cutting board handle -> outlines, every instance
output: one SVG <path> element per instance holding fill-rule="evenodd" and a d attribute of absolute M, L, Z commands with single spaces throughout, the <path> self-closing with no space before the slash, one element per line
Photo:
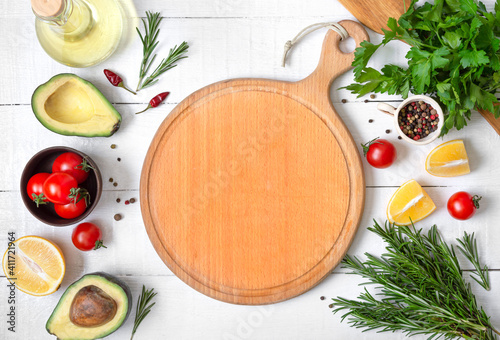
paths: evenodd
<path fill-rule="evenodd" d="M 314 96 L 318 95 L 316 91 L 329 91 L 332 82 L 340 75 L 352 68 L 351 65 L 354 59 L 354 50 L 350 53 L 345 53 L 340 50 L 339 44 L 341 38 L 339 34 L 332 30 L 328 30 L 323 43 L 321 56 L 317 67 L 313 73 L 306 78 L 298 82 L 297 84 L 307 89 Z M 364 27 L 359 23 L 349 20 L 344 20 L 339 22 L 347 31 L 350 37 L 354 38 L 357 48 L 363 40 L 369 41 L 369 36 Z"/>

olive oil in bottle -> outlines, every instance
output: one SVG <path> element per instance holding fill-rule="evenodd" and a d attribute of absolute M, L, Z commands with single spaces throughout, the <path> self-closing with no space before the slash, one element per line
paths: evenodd
<path fill-rule="evenodd" d="M 41 45 L 48 55 L 60 63 L 73 67 L 87 67 L 100 63 L 109 57 L 119 45 L 122 33 L 123 23 L 122 9 L 116 0 L 31 0 L 32 8 L 36 16 L 35 26 L 38 39 Z"/>

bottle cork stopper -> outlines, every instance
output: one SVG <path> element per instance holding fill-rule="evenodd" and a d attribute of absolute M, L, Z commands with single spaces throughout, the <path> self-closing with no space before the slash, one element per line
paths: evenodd
<path fill-rule="evenodd" d="M 64 8 L 64 0 L 31 0 L 32 9 L 38 16 L 47 17 L 57 16 L 61 14 Z"/>

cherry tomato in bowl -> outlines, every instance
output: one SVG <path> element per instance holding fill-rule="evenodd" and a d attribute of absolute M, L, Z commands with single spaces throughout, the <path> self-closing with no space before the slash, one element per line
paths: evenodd
<path fill-rule="evenodd" d="M 79 184 L 83 183 L 87 179 L 89 175 L 89 171 L 94 168 L 88 163 L 87 159 L 73 152 L 65 152 L 58 156 L 54 161 L 52 168 L 52 173 L 59 172 L 64 172 L 69 174 L 74 177 Z"/>
<path fill-rule="evenodd" d="M 87 192 L 82 193 L 84 194 L 79 193 L 76 198 L 76 199 L 65 205 L 59 204 L 54 204 L 54 208 L 57 215 L 65 219 L 72 219 L 77 217 L 83 214 L 86 210 L 90 203 L 89 200 L 89 196 Z"/>
<path fill-rule="evenodd" d="M 26 208 L 32 215 L 43 223 L 58 227 L 75 225 L 83 221 L 95 208 L 98 204 L 102 191 L 102 179 L 98 164 L 95 163 L 90 156 L 80 151 L 64 146 L 55 146 L 41 150 L 29 159 L 25 166 L 20 179 L 20 189 L 21 197 Z M 54 162 L 61 154 L 71 152 L 79 155 L 89 163 L 92 167 L 87 178 L 82 184 L 78 184 L 76 188 L 86 189 L 90 196 L 91 202 L 83 214 L 75 218 L 71 219 L 61 218 L 55 211 L 53 203 L 47 200 L 47 204 L 40 205 L 39 209 L 33 202 L 27 191 L 27 185 L 30 178 L 37 173 L 51 173 Z"/>
<path fill-rule="evenodd" d="M 456 219 L 461 220 L 465 220 L 469 219 L 473 217 L 479 207 L 479 200 L 483 197 L 476 195 L 473 196 L 463 190 L 452 195 L 449 199 L 447 204 L 447 208 L 450 215 Z"/>
<path fill-rule="evenodd" d="M 40 204 L 46 204 L 47 199 L 43 193 L 43 185 L 45 181 L 50 175 L 49 173 L 37 173 L 30 178 L 27 184 L 27 188 L 26 189 L 28 195 L 36 204 L 38 208 Z"/>
<path fill-rule="evenodd" d="M 381 169 L 389 167 L 393 164 L 397 157 L 397 153 L 396 149 L 393 144 L 388 141 L 384 139 L 375 138 L 375 139 L 365 144 L 362 144 L 363 150 L 368 163 L 374 167 Z"/>
<path fill-rule="evenodd" d="M 66 173 L 61 172 L 57 172 L 50 175 L 45 181 L 43 185 L 43 191 L 45 195 L 49 201 L 55 204 L 66 204 L 70 203 L 72 199 L 76 198 L 76 192 L 78 188 L 78 184 L 74 177 Z"/>
<path fill-rule="evenodd" d="M 94 250 L 98 249 L 102 247 L 107 248 L 103 244 L 102 238 L 102 234 L 100 228 L 96 225 L 92 223 L 85 222 L 80 224 L 73 230 L 72 237 L 72 241 L 76 248 L 82 251 L 87 251 Z"/>

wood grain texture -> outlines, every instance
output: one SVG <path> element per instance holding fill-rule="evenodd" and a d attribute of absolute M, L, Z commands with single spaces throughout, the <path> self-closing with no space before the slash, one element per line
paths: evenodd
<path fill-rule="evenodd" d="M 497 133 L 499 136 L 500 134 L 500 119 L 496 118 L 495 118 L 494 114 L 486 110 L 479 109 L 478 111 L 486 120 L 490 125 Z"/>
<path fill-rule="evenodd" d="M 390 17 L 399 18 L 405 11 L 405 4 L 404 0 L 386 0 L 382 1 L 378 0 L 338 0 L 342 5 L 362 23 L 377 33 L 383 34 L 382 28 L 388 29 L 387 22 Z M 412 1 L 407 1 L 408 5 Z"/>
<path fill-rule="evenodd" d="M 326 35 L 318 68 L 306 79 L 295 83 L 258 79 L 235 79 L 212 84 L 194 93 L 177 106 L 160 127 L 148 151 L 141 176 L 141 207 L 148 234 L 159 255 L 174 273 L 193 288 L 216 299 L 237 304 L 264 304 L 285 300 L 300 294 L 317 284 L 338 264 L 350 245 L 360 220 L 364 203 L 364 178 L 360 157 L 351 135 L 333 108 L 329 98 L 329 89 L 334 79 L 351 68 L 353 53 L 344 54 L 339 48 L 340 37 L 332 30 Z M 343 25 L 358 44 L 369 37 L 361 25 L 352 21 L 342 21 Z"/>

